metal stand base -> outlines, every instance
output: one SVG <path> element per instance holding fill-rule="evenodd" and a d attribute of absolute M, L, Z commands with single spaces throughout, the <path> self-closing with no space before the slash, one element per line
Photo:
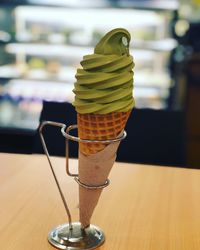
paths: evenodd
<path fill-rule="evenodd" d="M 72 227 L 70 230 L 69 224 L 64 224 L 59 226 L 55 228 L 49 233 L 48 237 L 48 241 L 54 246 L 60 249 L 73 250 L 78 250 L 83 249 L 85 250 L 94 249 L 102 245 L 105 240 L 105 238 L 104 234 L 101 229 L 96 226 L 92 225 L 84 229 L 81 228 L 81 224 L 78 222 L 74 222 L 73 224 L 72 222 Z"/>

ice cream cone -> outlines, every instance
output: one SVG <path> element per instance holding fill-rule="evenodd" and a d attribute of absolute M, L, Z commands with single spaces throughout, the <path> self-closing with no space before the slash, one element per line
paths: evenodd
<path fill-rule="evenodd" d="M 114 139 L 123 133 L 128 118 L 134 105 L 133 90 L 133 69 L 134 65 L 133 58 L 129 53 L 130 34 L 127 30 L 121 28 L 110 31 L 106 34 L 95 47 L 94 54 L 84 56 L 81 62 L 82 68 L 78 69 L 75 77 L 77 80 L 74 85 L 74 90 L 75 98 L 73 103 L 77 112 L 78 134 L 79 138 L 91 140 L 105 140 Z M 111 169 L 116 159 L 116 154 L 119 142 L 105 144 L 101 142 L 95 143 L 89 143 L 79 142 L 79 181 L 90 186 L 97 186 L 105 184 Z M 102 189 L 88 189 L 80 186 L 79 195 L 80 217 L 80 221 L 83 227 L 87 227 L 90 223 L 91 217 L 99 199 Z"/>

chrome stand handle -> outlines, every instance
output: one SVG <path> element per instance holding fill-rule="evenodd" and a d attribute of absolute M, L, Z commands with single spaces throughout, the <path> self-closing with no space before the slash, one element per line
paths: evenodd
<path fill-rule="evenodd" d="M 69 140 L 71 140 L 71 137 L 74 138 L 76 138 L 72 136 L 70 137 L 71 136 L 65 136 L 66 134 L 68 135 L 69 132 L 72 128 L 73 127 L 77 125 L 70 125 L 67 129 L 66 126 L 67 125 L 62 124 L 65 126 L 62 126 L 61 131 L 62 135 L 65 137 L 66 143 L 66 172 L 69 176 L 77 178 L 78 176 L 78 174 L 71 173 L 69 167 Z M 65 131 L 66 130 L 66 133 Z"/>
<path fill-rule="evenodd" d="M 60 186 L 56 175 L 54 171 L 54 170 L 50 157 L 45 141 L 44 137 L 42 131 L 43 133 L 43 128 L 46 126 L 52 126 L 59 127 L 65 130 L 66 129 L 66 125 L 62 123 L 55 122 L 49 121 L 45 121 L 40 125 L 39 132 L 43 148 L 48 160 L 53 176 L 60 194 L 62 200 L 68 217 L 69 225 L 69 229 L 72 230 L 72 221 L 71 214 L 64 196 Z M 67 173 L 71 176 L 77 176 L 70 173 L 68 167 L 68 139 L 66 139 L 66 143 L 67 163 L 66 168 L 67 166 Z"/>

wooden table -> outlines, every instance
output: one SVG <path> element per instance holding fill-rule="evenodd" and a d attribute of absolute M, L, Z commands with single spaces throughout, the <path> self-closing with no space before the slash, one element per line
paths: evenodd
<path fill-rule="evenodd" d="M 148 166 L 132 164 L 116 163 L 110 176 L 111 181 L 111 185 L 105 189 L 93 216 L 92 222 L 102 228 L 106 235 L 106 243 L 98 249 L 105 250 L 200 250 L 200 170 Z M 30 155 L 0 154 L 0 250 L 50 250 L 54 249 L 47 241 L 47 235 L 50 229 L 56 225 L 65 223 L 67 219 L 65 213 L 65 211 L 56 187 L 45 156 Z M 74 222 L 78 219 L 78 188 L 74 180 L 65 175 L 65 160 L 62 158 L 52 158 L 55 165 L 56 172 L 60 181 L 71 209 Z M 77 160 L 71 160 L 70 164 L 73 171 L 77 169 Z"/>

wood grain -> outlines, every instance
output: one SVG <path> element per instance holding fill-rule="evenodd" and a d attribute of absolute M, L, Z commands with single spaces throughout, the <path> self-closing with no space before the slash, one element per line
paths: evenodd
<path fill-rule="evenodd" d="M 103 229 L 106 235 L 106 242 L 99 250 L 200 250 L 200 170 L 148 166 L 132 164 L 116 163 L 110 175 L 111 185 L 103 191 L 100 201 L 92 219 L 93 224 L 97 225 Z M 31 155 L 0 154 L 0 249 L 5 250 L 49 250 L 54 249 L 46 240 L 49 230 L 56 225 L 64 223 L 67 221 L 66 215 L 47 162 L 45 156 Z M 72 178 L 67 177 L 65 173 L 65 160 L 62 158 L 53 158 L 57 175 L 60 181 L 71 209 L 74 222 L 78 219 L 78 189 L 77 185 Z M 77 160 L 70 160 L 72 171 L 76 171 L 77 167 Z"/>

